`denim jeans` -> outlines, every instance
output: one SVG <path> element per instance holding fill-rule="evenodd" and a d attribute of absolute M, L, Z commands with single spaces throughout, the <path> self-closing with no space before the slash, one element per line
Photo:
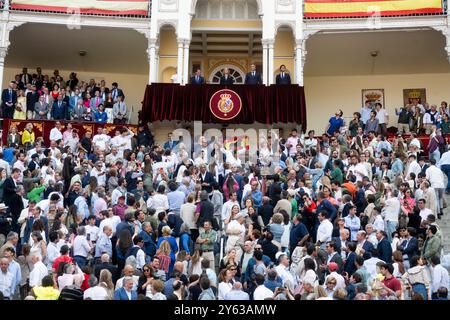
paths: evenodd
<path fill-rule="evenodd" d="M 443 199 L 444 188 L 435 188 L 436 200 L 436 204 L 437 214 L 441 214 L 440 213 L 442 209 L 442 205 Z"/>
<path fill-rule="evenodd" d="M 429 158 L 431 159 L 435 159 L 437 163 L 438 162 L 439 162 L 441 154 L 440 155 L 439 149 L 437 149 L 431 153 L 429 153 Z"/>
<path fill-rule="evenodd" d="M 74 256 L 73 258 L 77 264 L 80 268 L 80 269 L 84 267 L 85 265 L 86 267 L 87 259 L 85 257 L 79 256 Z"/>
<path fill-rule="evenodd" d="M 447 176 L 448 180 L 446 188 L 446 191 L 450 191 L 450 164 L 444 164 L 446 165 L 441 165 L 441 169 Z"/>
<path fill-rule="evenodd" d="M 412 292 L 414 293 L 418 293 L 423 296 L 424 300 L 428 300 L 427 290 L 426 289 L 425 285 L 421 283 L 417 283 L 412 285 Z"/>
<path fill-rule="evenodd" d="M 398 225 L 398 221 L 393 221 L 387 220 L 386 223 L 386 230 L 385 230 L 387 234 L 388 240 L 390 243 L 392 240 L 392 233 L 397 230 Z"/>

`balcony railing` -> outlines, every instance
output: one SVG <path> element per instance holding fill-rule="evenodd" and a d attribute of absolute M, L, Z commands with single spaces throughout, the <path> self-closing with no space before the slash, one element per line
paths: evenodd
<path fill-rule="evenodd" d="M 436 13 L 422 13 L 400 14 L 381 14 L 382 17 L 392 18 L 393 17 L 410 17 L 437 16 L 443 16 L 447 15 L 448 4 L 449 0 L 442 0 L 442 8 L 443 8 L 442 12 Z M 348 16 L 344 17 L 304 17 L 305 20 L 334 20 L 355 19 L 365 19 L 368 17 L 354 16 Z"/>
<path fill-rule="evenodd" d="M 0 0 L 0 10 L 3 11 L 7 10 L 10 12 L 27 12 L 40 14 L 57 15 L 72 15 L 78 12 L 77 11 L 76 8 L 69 8 L 66 10 L 59 10 L 51 11 L 47 10 L 31 9 L 16 9 L 11 6 L 14 2 L 14 0 Z M 79 14 L 83 16 L 94 16 L 103 17 L 124 18 L 147 19 L 151 16 L 151 11 L 152 1 L 148 0 L 148 13 L 145 15 L 132 14 L 108 13 L 88 13 L 80 12 Z"/>

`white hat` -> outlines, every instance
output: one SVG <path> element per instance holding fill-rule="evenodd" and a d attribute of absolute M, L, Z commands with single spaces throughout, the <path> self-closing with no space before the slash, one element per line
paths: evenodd
<path fill-rule="evenodd" d="M 276 260 L 280 260 L 278 259 L 283 255 L 288 255 L 284 252 L 278 251 L 275 256 Z"/>
<path fill-rule="evenodd" d="M 4 203 L 0 203 L 0 210 L 3 210 L 8 208 L 9 207 L 4 204 Z"/>
<path fill-rule="evenodd" d="M 242 217 L 246 218 L 247 216 L 248 218 L 248 214 L 244 212 L 240 211 L 242 212 L 240 212 L 237 214 L 236 215 L 234 219 L 236 220 Z"/>

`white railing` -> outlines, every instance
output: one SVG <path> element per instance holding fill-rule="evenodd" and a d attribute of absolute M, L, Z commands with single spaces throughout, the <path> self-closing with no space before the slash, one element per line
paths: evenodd
<path fill-rule="evenodd" d="M 14 0 L 0 0 L 0 11 L 19 12 L 25 12 L 45 14 L 52 15 L 62 15 L 60 14 L 68 15 L 72 15 L 73 11 L 69 10 L 65 11 L 57 11 L 59 10 L 52 11 L 33 9 L 17 9 L 11 8 L 10 4 L 14 2 Z M 116 14 L 112 13 L 110 14 L 80 13 L 81 15 L 88 16 L 110 17 L 119 18 L 130 18 L 143 19 L 147 19 L 151 16 L 151 11 L 152 1 L 148 0 L 148 11 L 147 15 L 132 15 Z"/>
<path fill-rule="evenodd" d="M 419 17 L 428 16 L 442 16 L 447 15 L 448 1 L 449 0 L 442 0 L 442 8 L 443 8 L 442 12 L 438 13 L 420 13 L 402 14 L 394 15 L 396 14 L 386 15 L 380 15 L 383 17 L 416 17 L 421 16 Z M 355 19 L 364 19 L 368 17 L 354 16 L 350 16 L 348 17 L 335 17 L 337 18 L 331 17 L 303 17 L 304 20 L 334 20 Z M 303 12 L 305 12 L 305 4 L 303 1 Z"/>

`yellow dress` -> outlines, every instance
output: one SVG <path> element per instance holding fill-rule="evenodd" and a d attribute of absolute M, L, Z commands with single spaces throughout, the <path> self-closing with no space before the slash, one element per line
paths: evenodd
<path fill-rule="evenodd" d="M 19 97 L 17 98 L 16 109 L 15 107 L 13 118 L 19 120 L 26 120 L 27 107 L 26 102 L 26 97 Z M 18 112 L 17 107 L 21 107 L 21 111 L 19 111 Z"/>
<path fill-rule="evenodd" d="M 34 144 L 35 139 L 35 135 L 33 131 L 31 132 L 27 131 L 29 130 L 24 130 L 22 136 L 22 143 L 24 146 L 27 142 L 31 144 Z"/>

